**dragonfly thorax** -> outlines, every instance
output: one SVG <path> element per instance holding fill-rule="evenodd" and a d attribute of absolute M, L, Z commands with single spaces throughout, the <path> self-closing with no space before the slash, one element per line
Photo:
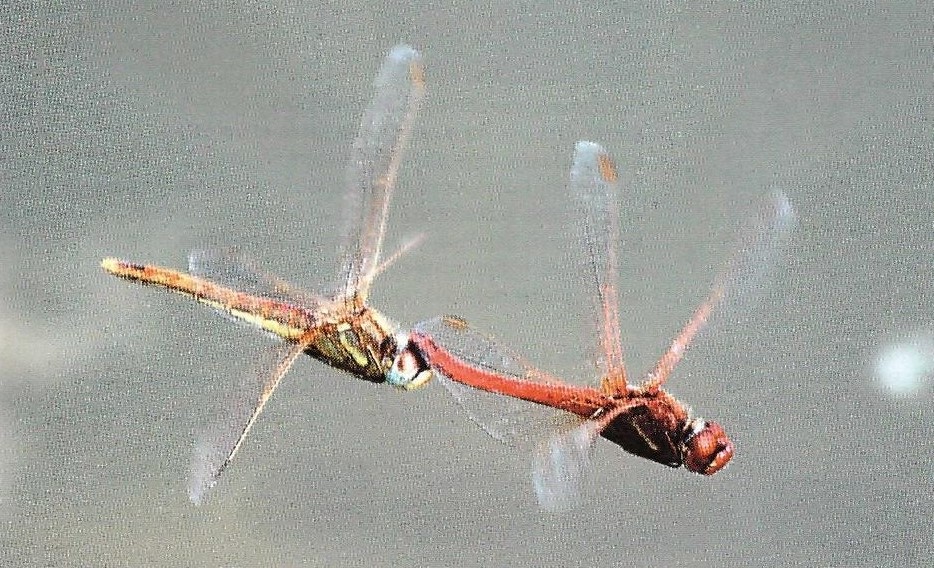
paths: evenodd
<path fill-rule="evenodd" d="M 679 467 L 683 465 L 684 449 L 683 441 L 687 416 L 686 410 L 662 390 L 657 395 L 642 397 L 611 421 L 601 433 L 602 437 L 618 445 L 629 453 L 672 467 Z"/>

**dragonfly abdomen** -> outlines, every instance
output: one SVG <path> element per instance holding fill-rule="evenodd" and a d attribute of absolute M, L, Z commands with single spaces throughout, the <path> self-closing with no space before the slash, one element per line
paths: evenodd
<path fill-rule="evenodd" d="M 264 330 L 286 340 L 296 340 L 316 325 L 316 318 L 305 309 L 274 300 L 240 292 L 201 278 L 182 272 L 157 266 L 130 263 L 107 257 L 102 263 L 102 268 L 112 275 L 146 285 L 161 287 L 173 292 L 184 295 L 213 308 L 222 314 L 238 321 L 244 322 Z"/>

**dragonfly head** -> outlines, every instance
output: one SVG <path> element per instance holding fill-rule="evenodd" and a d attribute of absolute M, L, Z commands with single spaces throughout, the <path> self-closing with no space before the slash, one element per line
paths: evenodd
<path fill-rule="evenodd" d="M 402 346 L 397 351 L 390 368 L 386 375 L 386 381 L 392 386 L 407 390 L 413 390 L 424 386 L 433 376 L 433 372 L 418 347 L 405 334 L 400 334 L 397 338 L 397 345 Z"/>
<path fill-rule="evenodd" d="M 690 471 L 706 475 L 712 475 L 722 469 L 732 459 L 734 451 L 733 444 L 722 427 L 717 422 L 708 422 L 696 417 L 687 424 L 682 444 L 685 467 Z"/>

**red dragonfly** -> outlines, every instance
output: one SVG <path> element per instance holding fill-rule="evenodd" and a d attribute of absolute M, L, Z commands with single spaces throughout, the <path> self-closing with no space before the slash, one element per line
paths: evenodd
<path fill-rule="evenodd" d="M 721 424 L 690 416 L 690 409 L 663 388 L 670 374 L 727 290 L 724 283 L 737 281 L 734 269 L 727 272 L 731 277 L 718 282 L 649 373 L 637 385 L 630 382 L 625 369 L 619 323 L 616 246 L 619 230 L 617 206 L 618 176 L 612 160 L 600 145 L 589 142 L 577 143 L 570 175 L 570 190 L 583 212 L 589 278 L 595 285 L 595 308 L 599 339 L 598 362 L 600 385 L 592 387 L 572 385 L 537 369 L 517 355 L 498 346 L 492 339 L 471 330 L 463 320 L 455 317 L 440 318 L 417 325 L 409 338 L 409 343 L 387 380 L 400 385 L 431 367 L 438 378 L 470 412 L 471 417 L 495 437 L 504 438 L 502 428 L 509 417 L 500 414 L 503 396 L 484 397 L 482 393 L 493 393 L 556 409 L 572 420 L 550 438 L 549 444 L 538 448 L 534 479 L 540 503 L 547 508 L 560 508 L 573 502 L 591 445 L 599 436 L 609 440 L 630 453 L 672 467 L 683 467 L 698 474 L 713 475 L 725 467 L 734 455 L 734 446 Z M 766 236 L 774 242 L 789 228 L 794 214 L 785 196 L 778 196 Z M 756 256 L 769 247 L 761 244 L 754 248 Z"/>
<path fill-rule="evenodd" d="M 198 504 L 234 458 L 277 385 L 302 353 L 363 379 L 380 383 L 397 362 L 399 352 L 407 337 L 386 317 L 366 302 L 374 278 L 413 244 L 414 240 L 384 261 L 380 258 L 389 205 L 403 151 L 425 88 L 421 55 L 411 47 L 399 45 L 388 54 L 375 80 L 376 94 L 364 116 L 353 147 L 348 173 L 351 197 L 357 208 L 356 232 L 348 250 L 340 289 L 332 298 L 301 292 L 278 278 L 257 271 L 237 258 L 195 251 L 189 258 L 190 274 L 166 268 L 106 258 L 102 263 L 103 270 L 118 277 L 185 295 L 211 307 L 227 317 L 253 325 L 284 341 L 255 377 L 250 377 L 233 395 L 224 415 L 196 444 L 188 495 Z M 405 388 L 417 388 L 433 376 L 428 371 L 414 378 Z"/>

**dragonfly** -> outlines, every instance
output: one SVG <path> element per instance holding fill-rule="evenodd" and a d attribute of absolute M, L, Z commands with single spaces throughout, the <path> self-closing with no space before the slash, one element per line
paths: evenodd
<path fill-rule="evenodd" d="M 576 502 L 592 444 L 601 437 L 621 447 L 626 452 L 673 468 L 684 467 L 689 471 L 710 477 L 725 468 L 735 454 L 735 446 L 720 423 L 692 416 L 689 407 L 663 388 L 679 361 L 728 291 L 727 284 L 741 282 L 745 264 L 780 245 L 793 221 L 793 211 L 786 197 L 777 194 L 771 216 L 744 252 L 747 258 L 736 260 L 718 281 L 651 370 L 639 383 L 630 382 L 624 362 L 619 316 L 616 245 L 620 229 L 616 199 L 619 189 L 619 175 L 612 159 L 601 145 L 585 141 L 576 143 L 568 188 L 583 215 L 582 234 L 587 253 L 585 279 L 591 281 L 594 317 L 598 337 L 596 363 L 600 379 L 597 386 L 574 385 L 541 370 L 490 337 L 471 329 L 463 319 L 451 315 L 416 324 L 401 355 L 405 363 L 391 371 L 388 381 L 401 386 L 429 368 L 486 431 L 498 439 L 509 438 L 514 419 L 502 412 L 515 412 L 515 405 L 504 404 L 504 396 L 528 406 L 529 401 L 558 413 L 560 418 L 549 426 L 552 435 L 538 445 L 533 478 L 538 501 L 545 509 L 562 509 Z"/>
<path fill-rule="evenodd" d="M 221 417 L 197 442 L 188 489 L 191 500 L 198 505 L 234 459 L 271 395 L 302 353 L 362 379 L 376 383 L 384 382 L 390 370 L 399 363 L 400 348 L 407 342 L 407 334 L 366 302 L 374 279 L 419 240 L 412 240 L 384 261 L 381 254 L 389 207 L 401 160 L 419 106 L 426 92 L 422 56 L 410 46 L 398 45 L 387 54 L 375 80 L 375 95 L 364 115 L 352 149 L 348 172 L 349 193 L 356 203 L 356 225 L 345 256 L 342 278 L 335 295 L 308 294 L 269 274 L 261 273 L 236 256 L 199 251 L 189 255 L 189 272 L 109 258 L 102 260 L 102 269 L 115 276 L 184 295 L 210 307 L 229 318 L 252 325 L 282 340 L 257 375 L 245 380 Z M 403 388 L 414 389 L 422 386 L 433 376 L 427 368 L 413 375 Z"/>

